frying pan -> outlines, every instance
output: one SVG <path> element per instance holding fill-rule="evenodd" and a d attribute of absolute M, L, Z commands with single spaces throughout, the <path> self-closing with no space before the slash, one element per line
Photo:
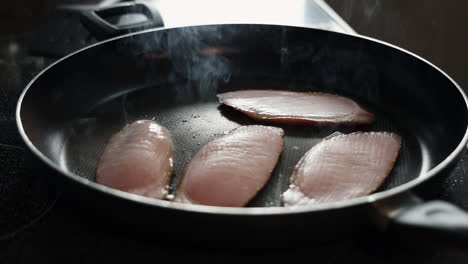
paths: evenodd
<path fill-rule="evenodd" d="M 468 123 L 467 98 L 462 89 L 446 74 L 428 61 L 398 47 L 370 38 L 307 28 L 260 24 L 221 24 L 146 30 L 110 39 L 76 52 L 58 61 L 39 74 L 29 83 L 19 99 L 17 110 L 17 122 L 22 138 L 35 156 L 51 168 L 51 173 L 43 177 L 59 184 L 79 206 L 95 214 L 95 218 L 133 232 L 156 233 L 165 238 L 232 239 L 325 239 L 344 234 L 391 227 L 409 230 L 423 230 L 441 234 L 466 236 L 468 232 L 468 215 L 454 206 L 441 201 L 424 202 L 413 193 L 430 195 L 436 192 L 438 185 L 456 164 L 468 141 L 467 127 Z M 128 123 L 140 119 L 151 119 L 168 128 L 172 135 L 176 151 L 175 172 L 171 186 L 172 192 L 179 181 L 183 170 L 195 153 L 209 141 L 226 131 L 242 125 L 257 124 L 253 120 L 217 103 L 217 93 L 244 89 L 279 89 L 283 90 L 333 93 L 351 98 L 375 114 L 378 121 L 368 126 L 327 126 L 313 127 L 281 126 L 285 131 L 285 148 L 270 181 L 246 208 L 233 208 L 182 204 L 143 197 L 105 187 L 94 182 L 97 162 L 109 137 Z M 287 187 L 294 166 L 304 153 L 323 138 L 336 131 L 346 132 L 359 131 L 392 131 L 402 136 L 402 151 L 394 170 L 380 189 L 368 196 L 326 204 L 289 208 L 281 207 L 281 194 Z"/>

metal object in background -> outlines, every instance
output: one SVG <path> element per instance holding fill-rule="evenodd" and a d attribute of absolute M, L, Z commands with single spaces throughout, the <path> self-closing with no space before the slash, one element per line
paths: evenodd
<path fill-rule="evenodd" d="M 283 1 L 268 1 L 264 0 L 254 1 L 243 0 L 231 1 L 202 0 L 196 1 L 165 0 L 140 0 L 136 1 L 127 1 L 118 4 L 123 6 L 141 5 L 150 10 L 153 15 L 154 19 L 151 23 L 157 26 L 175 27 L 205 24 L 234 23 L 264 23 L 319 28 L 333 31 L 354 34 L 353 29 L 345 22 L 325 3 L 321 0 L 316 1 L 300 0 L 285 4 Z M 38 56 L 44 56 L 59 58 L 79 49 L 97 42 L 96 35 L 98 39 L 102 39 L 105 35 L 110 36 L 116 34 L 116 28 L 112 29 L 109 23 L 113 22 L 114 27 L 119 27 L 120 34 L 132 32 L 137 28 L 141 28 L 142 16 L 135 15 L 124 17 L 115 16 L 107 23 L 101 19 L 96 19 L 95 15 L 98 10 L 105 9 L 116 6 L 103 3 L 98 5 L 63 5 L 51 12 L 47 18 L 32 35 L 29 47 L 32 53 Z M 83 20 L 87 23 L 88 29 L 82 25 Z M 126 27 L 120 27 L 118 23 L 123 23 Z M 109 34 L 105 32 L 110 30 L 115 32 Z M 88 33 L 89 28 L 94 34 Z"/>
<path fill-rule="evenodd" d="M 104 7 L 94 10 L 82 11 L 82 21 L 98 40 L 107 39 L 113 37 L 146 29 L 155 28 L 164 26 L 158 10 L 152 7 L 152 5 L 148 5 L 143 2 L 139 3 L 122 3 L 113 5 L 109 7 Z"/>

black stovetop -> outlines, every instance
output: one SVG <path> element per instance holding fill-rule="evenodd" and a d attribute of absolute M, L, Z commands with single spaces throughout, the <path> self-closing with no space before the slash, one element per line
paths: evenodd
<path fill-rule="evenodd" d="M 56 48 L 49 54 L 44 53 L 40 43 L 47 43 L 40 31 L 9 37 L 0 38 L 0 226 L 0 263 L 95 263 L 99 261 L 118 262 L 134 262 L 151 259 L 155 261 L 199 260 L 208 261 L 255 261 L 272 260 L 298 262 L 307 259 L 329 263 L 357 262 L 396 263 L 468 263 L 468 245 L 447 244 L 436 239 L 429 240 L 411 236 L 399 236 L 382 233 L 362 234 L 357 237 L 334 241 L 323 244 L 300 244 L 281 249 L 244 249 L 231 245 L 214 249 L 198 245 L 174 244 L 163 241 L 145 240 L 122 233 L 118 230 L 110 231 L 94 222 L 92 217 L 83 213 L 68 202 L 67 195 L 43 180 L 48 170 L 29 153 L 21 140 L 17 131 L 14 114 L 17 100 L 23 88 L 37 73 L 64 53 L 96 41 L 86 34 L 85 30 L 74 23 L 74 32 L 82 32 L 79 41 L 65 47 Z M 433 198 L 443 199 L 468 210 L 468 180 L 465 180 L 468 172 L 468 154 L 465 154 L 453 173 L 448 177 Z M 69 40 L 59 39 L 56 45 L 69 43 Z M 39 44 L 31 49 L 31 43 Z"/>

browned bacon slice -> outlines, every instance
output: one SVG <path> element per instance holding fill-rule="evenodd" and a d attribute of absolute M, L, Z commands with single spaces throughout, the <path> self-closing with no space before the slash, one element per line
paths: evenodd
<path fill-rule="evenodd" d="M 274 123 L 309 125 L 346 124 L 367 124 L 372 123 L 375 119 L 373 114 L 365 110 L 355 102 L 347 98 L 335 95 L 323 93 L 309 93 L 275 90 L 243 90 L 219 94 L 218 96 L 219 102 L 229 106 L 237 110 L 258 121 L 264 121 Z"/>

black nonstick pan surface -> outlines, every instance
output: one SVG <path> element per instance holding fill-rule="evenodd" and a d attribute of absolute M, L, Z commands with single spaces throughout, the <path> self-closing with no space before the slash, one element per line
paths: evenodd
<path fill-rule="evenodd" d="M 67 190 L 75 194 L 79 205 L 97 212 L 100 219 L 111 219 L 139 230 L 172 233 L 177 231 L 204 236 L 214 235 L 223 237 L 254 232 L 260 236 L 281 237 L 304 236 L 359 230 L 376 224 L 378 218 L 389 219 L 404 225 L 415 225 L 447 231 L 442 224 L 427 225 L 426 217 L 419 217 L 416 222 L 406 221 L 403 214 L 391 214 L 397 209 L 406 209 L 410 213 L 427 204 L 410 202 L 409 191 L 415 187 L 431 191 L 457 161 L 467 142 L 467 99 L 460 87 L 442 71 L 422 58 L 391 45 L 371 39 L 314 29 L 273 25 L 212 25 L 150 30 L 105 41 L 75 53 L 59 61 L 41 73 L 28 85 L 18 103 L 17 119 L 20 132 L 33 153 L 52 168 L 51 172 Z M 351 126 L 281 126 L 285 131 L 285 149 L 273 174 L 266 186 L 246 208 L 228 208 L 188 205 L 151 199 L 110 189 L 94 182 L 96 166 L 107 140 L 126 124 L 139 119 L 152 119 L 169 129 L 172 135 L 176 153 L 172 192 L 179 181 L 183 170 L 195 153 L 210 140 L 238 126 L 258 123 L 218 102 L 215 94 L 244 89 L 272 89 L 308 92 L 324 92 L 345 96 L 354 100 L 376 115 L 377 120 L 373 125 Z M 281 194 L 288 187 L 289 178 L 296 163 L 312 145 L 336 131 L 347 133 L 355 131 L 389 131 L 402 135 L 402 151 L 393 172 L 376 194 L 337 203 L 288 209 L 281 207 Z M 439 209 L 447 219 L 463 219 L 463 212 Z M 454 231 L 467 230 L 466 226 L 460 225 Z"/>

